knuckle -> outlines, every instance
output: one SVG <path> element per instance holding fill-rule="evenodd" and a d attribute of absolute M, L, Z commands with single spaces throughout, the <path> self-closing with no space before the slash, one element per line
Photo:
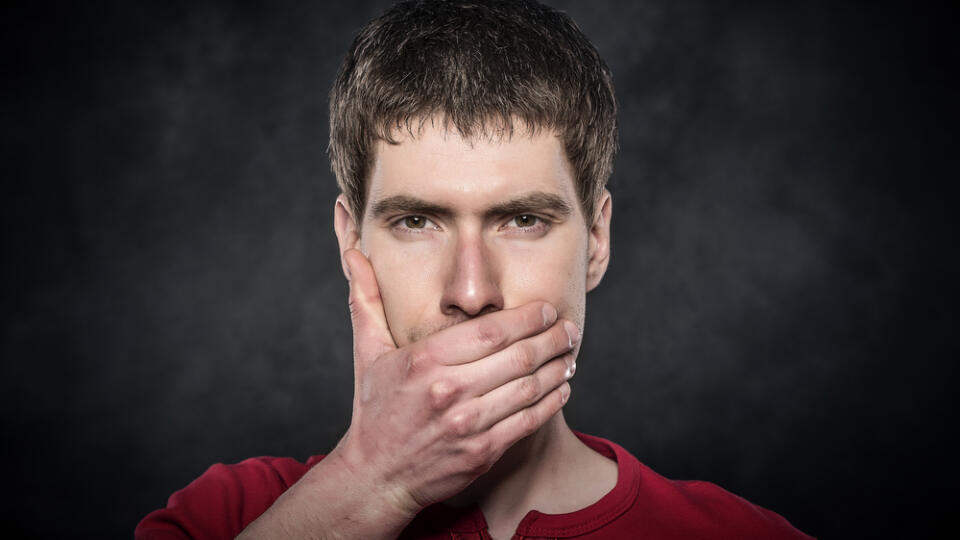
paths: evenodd
<path fill-rule="evenodd" d="M 352 289 L 351 290 L 348 297 L 348 307 L 352 315 L 361 315 L 366 307 L 373 302 L 377 302 L 382 301 L 378 290 L 374 293 L 366 292 L 361 292 L 360 290 Z"/>
<path fill-rule="evenodd" d="M 535 432 L 539 427 L 540 422 L 538 417 L 532 408 L 523 409 L 519 414 L 519 423 L 521 432 L 523 436 L 527 436 Z"/>
<path fill-rule="evenodd" d="M 530 403 L 534 401 L 539 397 L 541 390 L 541 386 L 539 381 L 536 377 L 531 375 L 523 378 L 519 380 L 519 385 L 518 394 L 525 403 Z"/>
<path fill-rule="evenodd" d="M 359 315 L 359 311 L 360 309 L 358 301 L 353 294 L 348 299 L 348 308 L 352 318 L 355 321 Z"/>
<path fill-rule="evenodd" d="M 515 344 L 513 351 L 513 363 L 518 373 L 531 373 L 537 365 L 536 351 L 533 346 L 525 342 Z"/>
<path fill-rule="evenodd" d="M 449 417 L 446 422 L 446 434 L 451 437 L 458 438 L 462 438 L 472 434 L 474 423 L 474 414 L 465 411 L 461 411 Z"/>
<path fill-rule="evenodd" d="M 475 332 L 476 338 L 479 343 L 498 349 L 506 345 L 507 338 L 507 334 L 504 329 L 493 321 L 488 319 L 478 319 Z"/>
<path fill-rule="evenodd" d="M 493 457 L 492 444 L 487 438 L 476 438 L 466 442 L 465 451 L 465 457 L 469 467 L 476 470 L 484 470 L 488 468 Z"/>
<path fill-rule="evenodd" d="M 430 405 L 434 410 L 443 410 L 449 407 L 458 394 L 459 390 L 455 383 L 448 379 L 440 379 L 433 382 L 429 387 L 428 394 Z"/>

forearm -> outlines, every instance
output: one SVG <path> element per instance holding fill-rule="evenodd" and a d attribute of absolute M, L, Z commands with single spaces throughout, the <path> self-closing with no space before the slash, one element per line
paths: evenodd
<path fill-rule="evenodd" d="M 390 500 L 390 494 L 353 470 L 334 452 L 315 466 L 279 498 L 270 508 L 239 535 L 237 540 L 260 539 L 300 538 L 316 540 L 365 539 L 395 539 L 415 516 L 415 512 L 404 510 Z"/>

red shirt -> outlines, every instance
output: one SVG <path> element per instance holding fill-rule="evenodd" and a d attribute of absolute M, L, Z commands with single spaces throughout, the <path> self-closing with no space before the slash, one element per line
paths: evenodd
<path fill-rule="evenodd" d="M 695 481 L 674 481 L 662 477 L 644 465 L 620 446 L 607 440 L 577 433 L 578 437 L 591 448 L 618 463 L 618 480 L 614 488 L 600 500 L 586 508 L 567 514 L 545 514 L 531 510 L 520 523 L 512 540 L 575 538 L 586 540 L 603 539 L 738 539 L 743 538 L 786 539 L 810 538 L 794 528 L 778 514 L 757 506 L 710 483 Z M 136 540 L 197 539 L 233 539 L 324 456 L 313 456 L 304 464 L 289 458 L 252 458 L 235 465 L 216 464 L 190 484 L 170 497 L 167 507 L 148 514 L 135 529 Z M 400 536 L 404 540 L 490 540 L 485 520 L 478 507 L 458 509 L 439 503 L 422 511 Z"/>

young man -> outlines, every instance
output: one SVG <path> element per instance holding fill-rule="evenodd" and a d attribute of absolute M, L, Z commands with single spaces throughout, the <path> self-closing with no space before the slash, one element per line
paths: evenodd
<path fill-rule="evenodd" d="M 609 71 L 592 46 L 567 17 L 532 1 L 402 2 L 362 30 L 342 66 L 331 95 L 331 159 L 342 193 L 335 205 L 335 228 L 350 289 L 356 380 L 351 426 L 333 452 L 300 463 L 290 459 L 260 458 L 230 466 L 217 465 L 170 499 L 168 507 L 148 515 L 137 528 L 138 538 L 516 538 L 804 538 L 781 517 L 706 483 L 669 481 L 652 472 L 615 443 L 570 431 L 560 410 L 569 398 L 583 324 L 586 292 L 597 286 L 609 264 L 611 197 L 605 187 L 616 145 L 615 104 Z"/>

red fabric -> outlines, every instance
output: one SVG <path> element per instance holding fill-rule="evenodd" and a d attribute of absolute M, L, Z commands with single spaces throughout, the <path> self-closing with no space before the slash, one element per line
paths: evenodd
<path fill-rule="evenodd" d="M 673 481 L 662 477 L 641 463 L 620 446 L 604 439 L 577 434 L 587 445 L 618 463 L 618 480 L 614 489 L 593 505 L 569 514 L 550 515 L 531 510 L 521 522 L 512 540 L 575 538 L 586 540 L 603 539 L 737 539 L 744 538 L 789 539 L 810 538 L 794 528 L 778 514 L 757 506 L 710 483 L 694 481 Z M 197 539 L 232 539 L 261 514 L 323 456 L 313 456 L 305 465 L 289 458 L 253 458 L 234 465 L 214 465 L 185 488 L 171 495 L 166 508 L 151 513 L 142 520 L 135 532 L 136 540 Z M 480 508 L 455 509 L 439 503 L 422 511 L 400 537 L 404 540 L 490 540 Z"/>

